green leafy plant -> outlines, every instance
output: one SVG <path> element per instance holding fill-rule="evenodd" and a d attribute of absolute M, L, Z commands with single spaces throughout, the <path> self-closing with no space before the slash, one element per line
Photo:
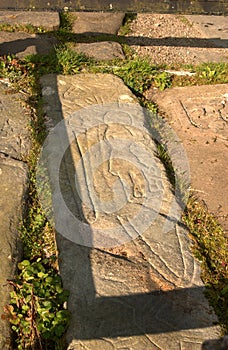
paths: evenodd
<path fill-rule="evenodd" d="M 216 69 L 212 69 L 208 66 L 206 66 L 204 70 L 201 72 L 200 76 L 205 79 L 206 79 L 210 82 L 213 81 L 217 74 Z"/>
<path fill-rule="evenodd" d="M 75 19 L 75 15 L 72 13 L 67 11 L 63 11 L 61 12 L 60 13 L 60 26 L 59 31 L 63 33 L 64 32 L 71 32 L 72 30 L 73 24 Z"/>
<path fill-rule="evenodd" d="M 123 23 L 120 29 L 118 34 L 123 36 L 129 34 L 131 31 L 131 22 L 137 18 L 137 14 L 135 13 L 127 13 L 124 18 Z"/>
<path fill-rule="evenodd" d="M 194 241 L 194 252 L 196 257 L 201 261 L 202 273 L 202 279 L 206 286 L 206 294 L 218 317 L 224 334 L 228 333 L 228 248 L 228 239 L 221 226 L 212 214 L 210 214 L 204 204 L 195 197 L 191 196 L 187 204 L 186 209 L 183 215 L 183 220 L 186 224 Z"/>
<path fill-rule="evenodd" d="M 164 90 L 167 88 L 171 87 L 172 83 L 172 75 L 166 72 L 162 72 L 156 75 L 155 74 L 154 80 L 156 87 L 163 91 Z"/>
<path fill-rule="evenodd" d="M 36 33 L 44 33 L 47 31 L 41 26 L 37 27 L 30 24 L 21 25 L 19 24 L 11 25 L 13 24 L 4 23 L 6 24 L 0 24 L 0 31 L 15 32 L 24 32 L 33 34 Z"/>
<path fill-rule="evenodd" d="M 151 65 L 149 61 L 145 59 L 141 59 L 137 57 L 133 58 L 135 59 L 131 59 L 125 62 L 121 65 L 118 67 L 114 67 L 113 69 L 113 73 L 122 78 L 125 83 L 133 92 L 138 93 L 142 93 L 147 89 L 149 88 L 152 82 L 153 78 L 157 71 L 157 67 Z"/>
<path fill-rule="evenodd" d="M 228 83 L 228 63 L 224 62 L 220 62 L 222 63 L 203 63 L 196 66 L 183 66 L 183 69 L 186 69 L 195 74 L 189 77 L 190 76 L 173 76 L 172 85 L 175 86 L 188 86 L 199 85 Z M 177 67 L 180 68 L 182 67 Z"/>
<path fill-rule="evenodd" d="M 1 57 L 0 60 L 0 76 L 2 77 L 6 77 L 10 79 L 15 81 L 20 79 L 26 75 L 26 72 L 23 66 L 18 59 L 13 56 L 7 55 L 8 56 Z"/>
<path fill-rule="evenodd" d="M 74 51 L 67 47 L 57 47 L 56 50 L 57 69 L 57 71 L 62 73 L 63 74 L 74 74 L 79 72 L 82 68 L 82 66 L 86 64 L 89 60 L 84 54 L 78 53 Z"/>
<path fill-rule="evenodd" d="M 17 335 L 17 340 L 18 350 L 29 349 L 44 349 L 44 345 L 49 347 L 61 337 L 65 331 L 69 320 L 69 312 L 62 308 L 68 297 L 68 292 L 63 289 L 61 279 L 57 272 L 48 268 L 49 260 L 39 258 L 32 263 L 27 259 L 18 264 L 18 269 L 21 271 L 16 280 L 11 282 L 13 289 L 11 293 L 11 303 L 6 309 L 6 315 L 9 319 L 12 325 L 12 329 Z"/>

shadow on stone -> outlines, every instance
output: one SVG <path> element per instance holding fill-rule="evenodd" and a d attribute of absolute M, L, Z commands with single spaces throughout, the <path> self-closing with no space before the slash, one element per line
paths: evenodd
<path fill-rule="evenodd" d="M 45 54 L 49 53 L 52 48 L 56 45 L 58 41 L 54 38 L 47 35 L 38 35 L 19 32 L 20 33 L 15 33 L 1 32 L 0 49 L 0 54 L 1 56 L 10 54 L 15 55 L 20 58 L 22 58 L 27 55 L 32 54 Z"/>
<path fill-rule="evenodd" d="M 139 343 L 146 344 L 146 349 L 154 349 L 154 344 L 158 344 L 163 349 L 175 349 L 182 346 L 183 342 L 187 342 L 190 349 L 199 350 L 208 331 L 214 338 L 216 331 L 212 323 L 217 321 L 204 296 L 204 288 L 199 279 L 199 270 L 189 249 L 187 234 L 183 227 L 166 233 L 166 239 L 162 231 L 162 222 L 168 218 L 161 215 L 159 220 L 143 238 L 138 238 L 114 250 L 90 248 L 93 244 L 93 230 L 92 225 L 90 231 L 91 239 L 89 243 L 90 247 L 76 244 L 57 233 L 57 243 L 59 251 L 59 259 L 60 271 L 65 289 L 70 291 L 68 307 L 72 314 L 72 319 L 67 334 L 67 341 L 70 345 L 69 349 L 81 349 L 88 345 L 83 343 L 89 341 L 88 349 L 111 349 L 102 345 L 94 346 L 92 341 L 100 341 L 106 338 L 112 343 L 116 342 L 119 338 L 127 338 L 131 342 L 131 349 L 140 349 L 134 342 L 135 337 L 140 337 Z M 49 75 L 42 78 L 42 83 L 45 111 L 50 117 L 53 127 L 69 115 L 70 109 L 77 110 L 79 106 L 83 109 L 83 103 L 87 100 L 86 93 L 91 95 L 95 88 L 92 79 L 93 74 L 71 77 Z M 80 183 L 75 168 L 75 158 L 77 154 L 73 154 L 70 146 L 64 154 L 60 170 L 60 183 L 61 193 L 71 213 L 84 223 L 89 223 L 83 214 L 83 204 L 78 194 L 81 190 Z M 108 80 L 109 75 L 96 75 L 97 79 L 94 83 L 103 88 L 105 84 L 116 91 L 116 77 L 114 83 Z M 61 138 L 68 138 L 68 131 L 56 141 L 56 147 L 52 147 L 48 160 L 55 161 L 55 156 L 61 152 Z M 77 93 L 84 96 L 83 102 L 78 101 Z M 50 171 L 50 179 L 56 175 L 56 169 Z M 79 227 L 75 226 L 75 234 L 80 234 Z M 173 244 L 173 237 L 178 237 L 178 243 Z M 161 246 L 161 259 L 156 249 Z M 89 88 L 82 89 L 83 83 L 88 84 Z M 88 145 L 90 145 L 81 140 L 86 150 Z M 113 348 L 118 349 L 119 345 L 115 343 Z M 180 253 L 176 251 L 180 245 Z M 125 248 L 127 253 L 121 251 Z M 119 89 L 119 94 L 124 93 Z M 99 131 L 101 135 L 101 123 Z M 101 93 L 96 90 L 96 94 Z"/>

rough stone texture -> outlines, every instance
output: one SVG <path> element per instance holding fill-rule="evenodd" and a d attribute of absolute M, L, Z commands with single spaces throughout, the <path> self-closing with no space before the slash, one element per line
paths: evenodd
<path fill-rule="evenodd" d="M 175 88 L 162 92 L 151 90 L 147 93 L 147 97 L 157 103 L 161 111 L 165 112 L 168 121 L 179 137 L 182 141 L 186 151 L 190 164 L 192 188 L 196 191 L 197 195 L 206 202 L 209 210 L 215 214 L 223 225 L 224 229 L 228 229 L 227 221 L 228 213 L 228 196 L 227 198 L 228 188 L 227 180 L 228 174 L 228 156 L 227 152 L 228 120 L 228 84 L 221 84 L 219 85 L 212 85 Z"/>
<path fill-rule="evenodd" d="M 21 25 L 28 25 L 28 24 L 32 25 L 36 27 L 42 27 L 46 29 L 47 30 L 55 30 L 59 28 L 60 23 L 59 14 L 54 12 L 46 12 L 24 11 L 17 11 L 19 12 L 11 11 L 0 11 L 0 24 Z"/>
<path fill-rule="evenodd" d="M 125 13 L 106 13 L 101 12 L 97 13 L 91 12 L 73 12 L 75 19 L 73 26 L 73 32 L 77 34 L 99 34 L 103 33 L 110 34 L 116 34 L 120 28 L 122 24 Z"/>
<path fill-rule="evenodd" d="M 1 195 L 0 200 L 0 232 L 1 236 L 0 241 L 0 256 L 1 260 L 0 271 L 0 315 L 2 315 L 4 311 L 4 307 L 8 304 L 10 297 L 9 293 L 11 289 L 7 283 L 7 280 L 11 280 L 14 278 L 17 266 L 17 263 L 21 256 L 21 246 L 18 233 L 18 225 L 19 225 L 23 215 L 23 210 L 24 198 L 27 186 L 27 168 L 22 162 L 0 156 L 0 191 Z M 0 348 L 4 350 L 10 348 L 10 331 L 8 321 L 0 319 Z"/>
<path fill-rule="evenodd" d="M 77 52 L 81 52 L 85 54 L 90 57 L 92 57 L 98 60 L 111 60 L 117 58 L 124 59 L 125 57 L 123 53 L 121 45 L 119 43 L 110 41 L 108 42 L 99 42 L 93 43 L 77 44 L 74 48 Z"/>
<path fill-rule="evenodd" d="M 205 341 L 202 346 L 202 350 L 224 350 L 228 349 L 228 335 L 227 335 L 220 339 L 218 339 Z"/>
<path fill-rule="evenodd" d="M 211 41 L 215 43 L 218 47 L 222 47 L 227 48 L 228 46 L 228 30 L 227 17 L 225 16 L 213 16 L 191 15 L 186 15 L 185 17 L 202 31 L 206 38 L 210 38 Z"/>
<path fill-rule="evenodd" d="M 21 245 L 18 232 L 18 226 L 23 218 L 24 210 L 25 198 L 27 187 L 27 167 L 22 161 L 18 160 L 27 152 L 29 147 L 28 136 L 29 132 L 27 126 L 28 119 L 26 116 L 26 110 L 22 108 L 20 104 L 17 100 L 20 96 L 17 94 L 5 94 L 8 90 L 1 83 L 0 88 L 0 134 L 1 138 L 0 147 L 0 240 L 0 259 L 1 263 L 0 268 L 0 315 L 3 315 L 4 307 L 9 301 L 9 294 L 10 288 L 7 283 L 7 279 L 12 280 L 15 274 L 17 263 L 21 256 Z M 10 330 L 8 322 L 0 318 L 0 348 L 6 350 L 10 348 Z"/>
<path fill-rule="evenodd" d="M 30 54 L 44 54 L 49 53 L 52 48 L 57 44 L 57 39 L 54 38 L 48 35 L 41 35 L 31 34 L 20 32 L 15 32 L 11 33 L 2 31 L 0 39 L 0 55 L 15 54 L 18 58 L 22 58 Z"/>
<path fill-rule="evenodd" d="M 44 107 L 47 117 L 48 127 L 52 127 L 64 118 L 68 118 L 67 125 L 72 125 L 73 136 L 80 130 L 78 137 L 71 143 L 68 154 L 64 156 L 60 172 L 61 194 L 74 215 L 89 223 L 91 240 L 98 225 L 103 231 L 115 224 L 117 235 L 118 231 L 116 220 L 123 225 L 124 215 L 130 219 L 140 207 L 143 211 L 148 209 L 142 203 L 152 191 L 154 195 L 150 205 L 154 208 L 162 190 L 162 203 L 156 217 L 142 235 L 119 246 L 106 248 L 92 248 L 74 243 L 75 235 L 70 237 L 71 241 L 66 238 L 71 227 L 66 224 L 64 235 L 57 234 L 60 269 L 65 289 L 70 290 L 69 309 L 73 314 L 67 334 L 68 350 L 92 349 L 91 350 L 127 349 L 138 350 L 153 349 L 174 350 L 179 349 L 200 350 L 202 343 L 205 339 L 217 337 L 218 328 L 212 326 L 216 319 L 204 298 L 199 265 L 192 255 L 187 231 L 180 221 L 172 224 L 167 232 L 163 229 L 166 222 L 173 223 L 173 217 L 168 213 L 172 202 L 176 202 L 162 164 L 155 156 L 156 146 L 152 139 L 147 136 L 146 122 L 142 113 L 137 114 L 137 128 L 121 123 L 121 111 L 114 113 L 111 106 L 109 111 L 105 110 L 102 119 L 95 106 L 94 113 L 88 114 L 87 119 L 80 112 L 75 119 L 72 113 L 88 106 L 109 103 L 116 103 L 124 108 L 124 103 L 133 103 L 131 109 L 137 103 L 134 97 L 119 78 L 104 74 L 80 74 L 76 76 L 60 76 L 48 75 L 41 79 Z M 138 144 L 146 148 L 150 154 L 149 160 L 159 172 L 159 177 L 151 167 L 152 179 L 146 178 L 139 170 L 147 160 L 139 158 L 139 169 L 128 163 L 124 157 L 121 163 L 122 152 L 115 162 L 111 157 L 103 162 L 98 172 L 94 163 L 99 156 L 96 152 L 92 155 L 89 163 L 84 162 L 84 175 L 77 173 L 75 179 L 75 168 L 82 156 L 83 160 L 91 146 L 100 143 L 102 152 L 102 139 L 109 143 L 115 138 L 123 140 L 129 140 L 132 147 Z M 83 203 L 83 195 L 89 191 L 93 202 L 90 181 L 94 182 L 95 193 L 105 202 L 113 198 L 112 179 L 113 174 L 123 181 L 129 182 L 129 199 L 124 207 L 107 216 L 100 212 L 94 201 L 94 217 Z M 82 180 L 83 176 L 88 180 L 88 188 L 84 187 L 81 192 L 82 202 L 78 199 L 73 182 Z M 59 137 L 49 156 L 50 162 L 55 162 L 55 157 L 62 151 Z M 56 211 L 56 223 L 61 217 L 61 211 Z M 96 124 L 87 130 L 86 125 L 92 121 Z M 142 212 L 140 218 L 142 224 L 146 218 Z M 78 234 L 79 227 L 75 226 L 74 233 Z M 57 174 L 51 172 L 51 181 Z M 53 187 L 53 197 L 58 194 Z M 97 175 L 90 176 L 94 169 Z M 114 123 L 107 126 L 107 120 Z M 123 152 L 128 151 L 127 147 L 123 148 Z M 133 205 L 133 212 L 128 209 Z M 117 196 L 117 204 L 121 197 Z M 126 119 L 131 124 L 131 118 Z"/>
<path fill-rule="evenodd" d="M 20 100 L 22 95 L 9 92 L 7 88 L 0 84 L 0 109 L 1 113 L 0 118 L 0 153 L 5 155 L 19 160 L 25 157 L 28 153 L 30 149 L 29 125 L 28 110 L 22 106 Z"/>

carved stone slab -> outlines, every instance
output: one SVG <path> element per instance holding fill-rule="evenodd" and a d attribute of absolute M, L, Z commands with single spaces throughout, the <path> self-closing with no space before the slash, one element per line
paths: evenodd
<path fill-rule="evenodd" d="M 174 204 L 175 210 L 180 209 L 166 175 L 163 165 L 156 156 L 156 144 L 152 138 L 153 130 L 148 131 L 145 115 L 135 98 L 119 78 L 106 74 L 80 74 L 73 76 L 60 76 L 50 75 L 42 77 L 41 82 L 49 138 L 44 146 L 46 152 L 50 176 L 55 224 L 58 232 L 57 237 L 59 252 L 60 272 L 66 289 L 70 290 L 70 297 L 68 307 L 72 314 L 72 318 L 67 334 L 68 350 L 83 349 L 99 350 L 120 349 L 153 349 L 174 350 L 179 349 L 200 350 L 204 339 L 216 338 L 218 329 L 212 325 L 216 319 L 203 294 L 204 288 L 200 278 L 200 266 L 191 253 L 191 243 L 186 229 L 170 210 Z M 64 125 L 64 129 L 58 129 L 58 125 Z M 68 148 L 64 138 L 68 138 Z"/>
<path fill-rule="evenodd" d="M 183 143 L 188 156 L 191 171 L 192 187 L 201 199 L 205 201 L 209 210 L 213 212 L 219 219 L 227 231 L 228 228 L 227 223 L 228 211 L 227 213 L 228 203 L 227 197 L 228 189 L 227 181 L 228 171 L 228 158 L 227 154 L 228 136 L 228 84 L 220 84 L 218 85 L 212 85 L 177 88 L 171 89 L 164 92 L 156 92 L 150 91 L 147 96 L 157 103 L 160 109 L 166 113 L 168 121 L 179 136 Z"/>

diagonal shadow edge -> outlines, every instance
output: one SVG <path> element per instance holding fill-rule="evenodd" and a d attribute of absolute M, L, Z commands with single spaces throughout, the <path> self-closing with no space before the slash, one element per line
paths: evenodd
<path fill-rule="evenodd" d="M 91 301 L 87 307 L 87 314 L 83 319 L 84 323 L 83 327 L 84 331 L 79 335 L 79 339 L 92 339 L 134 336 L 146 334 L 159 334 L 189 330 L 207 328 L 212 326 L 210 315 L 210 311 L 208 308 L 208 315 L 204 314 L 202 318 L 196 317 L 201 311 L 202 296 L 204 291 L 204 287 L 194 287 L 190 288 L 175 289 L 170 291 L 155 291 L 150 293 L 108 297 L 100 296 Z"/>
<path fill-rule="evenodd" d="M 130 46 L 152 46 L 175 47 L 203 48 L 212 49 L 221 49 L 228 48 L 228 40 L 219 38 L 186 38 L 178 37 L 155 38 L 131 36 L 126 37 L 124 36 L 118 36 L 116 37 L 112 35 L 104 33 L 87 33 L 83 34 L 76 34 L 70 35 L 71 39 L 76 43 L 84 43 L 86 44 L 98 42 L 109 41 L 124 43 Z M 13 41 L 0 43 L 0 56 L 11 54 L 16 55 L 23 50 L 31 46 L 35 46 L 38 54 L 46 54 L 45 49 L 42 45 L 42 36 L 37 35 L 35 38 L 19 39 Z M 51 37 L 46 36 L 47 40 L 51 40 Z M 90 34 L 89 40 L 87 34 Z"/>

